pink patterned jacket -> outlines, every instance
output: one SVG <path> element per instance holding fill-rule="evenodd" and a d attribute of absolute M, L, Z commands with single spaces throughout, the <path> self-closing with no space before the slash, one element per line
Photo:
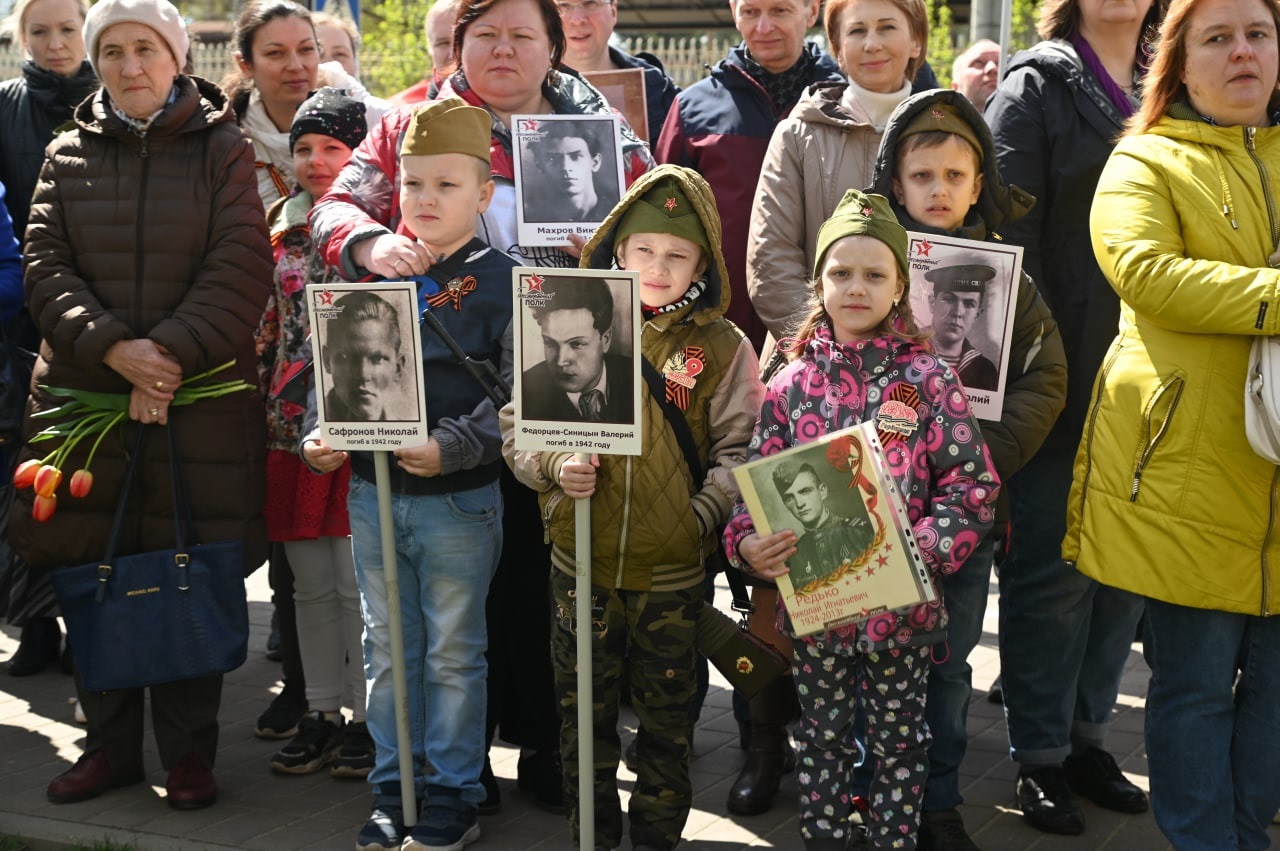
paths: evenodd
<path fill-rule="evenodd" d="M 992 525 L 999 481 L 983 439 L 955 373 L 924 346 L 895 336 L 884 336 L 846 346 L 836 343 L 824 326 L 806 344 L 802 355 L 776 375 L 768 387 L 749 450 L 749 461 L 878 417 L 879 408 L 890 399 L 905 402 L 917 412 L 916 429 L 903 439 L 890 441 L 885 447 L 888 464 L 903 495 L 922 556 L 936 576 L 956 572 Z M 941 602 L 887 613 L 804 640 L 820 643 L 841 655 L 906 646 L 930 645 L 944 640 L 947 614 Z M 744 504 L 739 499 L 724 533 L 725 551 L 732 565 L 741 566 L 738 543 L 756 530 Z M 779 629 L 793 634 L 779 597 Z"/>

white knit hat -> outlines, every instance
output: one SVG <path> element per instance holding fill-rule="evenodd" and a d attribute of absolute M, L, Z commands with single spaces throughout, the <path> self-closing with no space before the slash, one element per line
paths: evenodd
<path fill-rule="evenodd" d="M 185 66 L 189 44 L 189 38 L 184 20 L 176 7 L 167 0 L 101 0 L 91 7 L 85 19 L 83 35 L 90 62 L 98 74 L 97 61 L 98 41 L 102 33 L 112 25 L 126 22 L 143 24 L 155 30 L 165 41 L 173 54 L 179 69 Z"/>

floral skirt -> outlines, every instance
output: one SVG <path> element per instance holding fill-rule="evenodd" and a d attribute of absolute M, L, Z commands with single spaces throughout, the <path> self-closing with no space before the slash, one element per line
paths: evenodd
<path fill-rule="evenodd" d="M 269 450 L 267 456 L 267 490 L 265 510 L 269 541 L 285 542 L 335 536 L 350 535 L 347 507 L 350 472 L 349 461 L 333 473 L 321 475 L 315 473 L 293 452 L 282 450 Z"/>

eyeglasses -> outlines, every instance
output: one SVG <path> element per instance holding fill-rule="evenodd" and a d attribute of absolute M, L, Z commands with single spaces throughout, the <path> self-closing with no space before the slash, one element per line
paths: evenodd
<path fill-rule="evenodd" d="M 559 2 L 555 4 L 561 16 L 567 18 L 571 17 L 578 12 L 584 15 L 590 15 L 611 5 L 614 0 L 580 0 L 580 2 Z"/>

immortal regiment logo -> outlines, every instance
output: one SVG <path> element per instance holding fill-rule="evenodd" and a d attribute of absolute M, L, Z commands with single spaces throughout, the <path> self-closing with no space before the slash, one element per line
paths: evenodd
<path fill-rule="evenodd" d="M 344 306 L 334 304 L 336 294 L 328 288 L 314 291 L 315 301 L 313 307 L 316 318 L 332 319 L 342 314 Z"/>
<path fill-rule="evenodd" d="M 544 307 L 550 301 L 551 297 L 543 292 L 542 286 L 545 282 L 544 278 L 535 272 L 527 275 L 522 275 L 520 283 L 520 299 L 527 307 L 534 308 Z"/>
<path fill-rule="evenodd" d="M 934 245 L 924 238 L 916 238 L 911 240 L 909 254 L 910 258 L 909 265 L 912 270 L 928 270 L 938 265 L 939 261 L 931 257 L 930 253 Z"/>

